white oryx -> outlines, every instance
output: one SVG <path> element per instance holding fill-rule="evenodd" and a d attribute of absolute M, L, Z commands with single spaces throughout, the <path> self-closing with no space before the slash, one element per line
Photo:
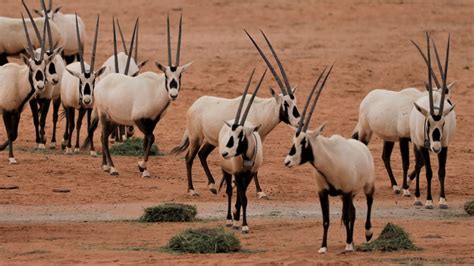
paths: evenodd
<path fill-rule="evenodd" d="M 164 74 L 159 74 L 152 72 L 145 72 L 135 77 L 131 77 L 120 73 L 111 73 L 97 84 L 95 95 L 95 108 L 93 125 L 89 129 L 88 141 L 93 138 L 93 133 L 99 120 L 102 126 L 102 134 L 101 139 L 102 143 L 103 155 L 102 167 L 104 171 L 108 172 L 112 175 L 119 175 L 112 161 L 108 146 L 108 138 L 118 125 L 135 125 L 145 134 L 144 145 L 144 158 L 138 162 L 138 167 L 143 177 L 150 177 L 150 174 L 146 166 L 151 148 L 155 138 L 153 132 L 157 124 L 163 117 L 171 102 L 177 99 L 181 86 L 181 76 L 189 67 L 191 63 L 186 64 L 182 66 L 179 65 L 181 40 L 182 16 L 180 19 L 177 50 L 175 64 L 172 64 L 171 57 L 169 16 L 167 16 L 168 67 L 156 62 L 156 65 Z M 134 36 L 137 29 L 137 24 L 135 24 Z"/>
<path fill-rule="evenodd" d="M 19 65 L 15 63 L 8 63 L 0 67 L 0 102 L 0 113 L 2 113 L 5 128 L 9 139 L 0 145 L 0 151 L 9 146 L 9 160 L 10 164 L 16 164 L 17 162 L 13 154 L 13 143 L 17 137 L 19 124 L 21 113 L 26 103 L 37 93 L 41 93 L 46 88 L 46 80 L 45 69 L 49 62 L 54 58 L 55 54 L 45 55 L 45 40 L 40 38 L 41 48 L 38 54 L 34 49 L 28 32 L 28 28 L 22 14 L 23 30 L 28 44 L 26 48 L 29 57 L 21 54 L 21 56 L 25 65 Z M 34 19 L 30 21 L 35 25 Z M 46 24 L 43 25 L 44 33 Z"/>
<path fill-rule="evenodd" d="M 80 131 L 83 117 L 87 113 L 88 129 L 90 126 L 90 122 L 92 110 L 94 103 L 94 89 L 96 85 L 96 79 L 105 71 L 105 66 L 95 72 L 95 60 L 97 43 L 100 17 L 98 14 L 97 19 L 95 33 L 92 50 L 91 64 L 90 66 L 84 62 L 83 49 L 79 33 L 79 24 L 76 25 L 78 44 L 80 48 L 80 61 L 67 65 L 66 72 L 64 72 L 61 84 L 61 101 L 66 113 L 66 127 L 62 146 L 66 154 L 72 154 L 72 145 L 71 147 L 72 134 L 74 130 L 75 110 L 79 111 L 77 122 L 77 137 L 74 152 L 79 152 Z M 96 153 L 94 149 L 93 140 L 91 140 L 90 154 L 96 157 Z"/>
<path fill-rule="evenodd" d="M 9 62 L 7 56 L 17 56 L 24 52 L 29 46 L 25 37 L 22 19 L 4 17 L 0 17 L 0 66 Z M 51 33 L 54 47 L 60 47 L 64 45 L 64 40 L 60 30 L 56 24 L 50 22 Z M 34 23 L 39 27 L 44 28 L 45 20 L 44 18 L 35 18 Z M 32 47 L 41 47 L 41 44 L 38 40 L 34 39 L 30 39 Z M 33 22 L 29 21 L 25 23 L 29 32 L 33 31 Z M 22 4 L 26 7 L 24 0 L 22 0 Z"/>
<path fill-rule="evenodd" d="M 313 131 L 307 131 L 315 106 L 332 68 L 331 66 L 314 99 L 306 121 L 303 122 L 308 105 L 321 78 L 326 69 L 320 75 L 308 98 L 302 115 L 301 122 L 294 136 L 291 149 L 285 159 L 285 165 L 289 168 L 309 162 L 314 168 L 319 191 L 319 196 L 323 217 L 323 239 L 319 253 L 327 253 L 327 237 L 329 225 L 329 196 L 340 196 L 343 202 L 342 219 L 346 228 L 346 251 L 353 251 L 353 235 L 356 216 L 356 211 L 352 200 L 362 189 L 367 199 L 367 217 L 365 225 L 367 242 L 372 238 L 371 221 L 371 211 L 373 202 L 375 175 L 373 159 L 367 146 L 357 140 L 344 138 L 339 135 L 334 135 L 328 138 L 321 135 L 324 124 Z"/>
<path fill-rule="evenodd" d="M 40 10 L 34 10 L 38 15 L 43 16 L 46 12 L 52 21 L 56 24 L 60 31 L 64 39 L 64 46 L 63 55 L 67 65 L 79 59 L 80 51 L 79 52 L 80 47 L 84 47 L 84 42 L 86 33 L 85 30 L 85 26 L 81 18 L 78 16 L 79 34 L 81 42 L 81 46 L 78 45 L 78 39 L 76 34 L 75 15 L 73 14 L 65 14 L 60 11 L 62 7 L 53 8 L 52 4 L 52 0 L 49 0 L 48 7 L 46 11 Z"/>
<path fill-rule="evenodd" d="M 46 65 L 45 73 L 46 75 L 46 88 L 41 92 L 36 94 L 29 102 L 35 128 L 36 142 L 36 147 L 40 149 L 45 149 L 45 145 L 46 141 L 45 136 L 45 124 L 51 101 L 53 99 L 53 132 L 51 140 L 51 147 L 54 148 L 55 144 L 56 127 L 58 118 L 58 114 L 60 102 L 60 83 L 65 66 L 64 62 L 61 56 L 62 47 L 56 48 L 53 46 L 53 42 L 51 30 L 48 17 L 46 20 L 46 36 L 42 37 L 48 40 L 48 44 L 45 50 L 46 55 L 50 55 L 55 54 L 54 58 Z M 38 29 L 34 25 L 35 32 L 38 39 L 41 36 Z M 44 9 L 46 9 L 44 2 L 44 0 L 40 0 Z M 32 17 L 26 6 L 25 6 L 31 21 Z M 35 51 L 40 53 L 40 47 Z"/>
<path fill-rule="evenodd" d="M 218 145 L 219 132 L 225 121 L 232 119 L 241 101 L 241 97 L 230 99 L 208 96 L 202 96 L 188 109 L 186 119 L 186 129 L 180 145 L 174 148 L 171 152 L 177 155 L 187 150 L 186 157 L 186 163 L 188 183 L 188 191 L 193 197 L 198 195 L 194 188 L 192 180 L 192 166 L 195 156 L 198 155 L 205 172 L 208 178 L 208 187 L 211 192 L 217 193 L 214 180 L 207 164 L 206 160 L 209 155 Z M 294 91 L 291 87 L 283 67 L 269 40 L 262 31 L 261 32 L 273 55 L 281 73 L 284 84 L 272 65 L 260 48 L 249 34 L 246 32 L 248 36 L 269 68 L 281 91 L 281 94 L 277 94 L 271 89 L 272 98 L 255 98 L 254 107 L 249 114 L 248 121 L 256 125 L 262 125 L 259 129 L 259 134 L 262 140 L 282 121 L 285 123 L 295 127 L 298 125 L 300 116 Z M 256 172 L 255 181 L 258 199 L 267 197 L 260 187 Z"/>
<path fill-rule="evenodd" d="M 446 166 L 448 147 L 453 140 L 456 128 L 456 115 L 454 111 L 455 106 L 446 100 L 447 82 L 447 77 L 449 57 L 450 38 L 448 37 L 444 70 L 441 64 L 436 46 L 433 39 L 434 50 L 442 79 L 442 88 L 441 93 L 434 92 L 432 88 L 432 76 L 430 46 L 430 35 L 426 33 L 427 42 L 428 72 L 428 78 L 427 87 L 429 94 L 421 98 L 416 101 L 410 115 L 410 135 L 415 147 L 416 163 L 415 169 L 416 177 L 415 205 L 421 205 L 419 186 L 419 175 L 422 164 L 424 164 L 426 170 L 427 188 L 427 199 L 424 207 L 429 209 L 433 208 L 431 189 L 432 172 L 430 158 L 430 151 L 437 154 L 439 164 L 438 175 L 440 186 L 440 191 L 439 206 L 442 210 L 448 208 L 445 195 L 444 186 L 446 171 Z"/>
<path fill-rule="evenodd" d="M 242 207 L 242 233 L 249 233 L 249 228 L 247 222 L 247 200 L 246 191 L 253 177 L 258 171 L 263 162 L 263 152 L 262 141 L 258 132 L 260 125 L 254 125 L 246 120 L 255 97 L 266 74 L 265 70 L 252 95 L 242 116 L 241 113 L 255 69 L 254 69 L 251 74 L 241 99 L 235 115 L 235 119 L 226 121 L 219 132 L 219 146 L 220 162 L 223 176 L 220 187 L 226 182 L 226 192 L 228 200 L 227 217 L 227 226 L 231 226 L 235 229 L 239 229 L 240 212 Z M 237 189 L 237 194 L 235 206 L 235 212 L 231 214 L 232 192 L 232 177 L 234 177 Z"/>

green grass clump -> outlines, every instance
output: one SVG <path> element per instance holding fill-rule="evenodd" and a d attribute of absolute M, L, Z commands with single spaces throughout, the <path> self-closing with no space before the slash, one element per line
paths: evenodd
<path fill-rule="evenodd" d="M 134 156 L 136 157 L 143 156 L 143 140 L 139 138 L 130 138 L 121 143 L 116 143 L 110 147 L 110 151 L 111 155 L 126 156 Z M 163 155 L 155 144 L 153 144 L 150 151 L 150 156 L 156 156 Z"/>
<path fill-rule="evenodd" d="M 466 201 L 464 205 L 464 209 L 466 212 L 467 213 L 472 216 L 473 214 L 474 216 L 474 200 L 468 200 L 470 201 Z"/>
<path fill-rule="evenodd" d="M 375 240 L 371 242 L 360 245 L 357 249 L 363 251 L 386 251 L 409 250 L 420 250 L 410 239 L 408 233 L 401 227 L 391 223 L 388 223 L 384 228 L 379 237 Z"/>
<path fill-rule="evenodd" d="M 184 253 L 228 253 L 240 251 L 241 248 L 239 239 L 232 233 L 225 232 L 224 228 L 221 227 L 217 228 L 213 228 L 209 229 L 205 228 L 195 229 L 188 229 L 173 237 L 169 242 L 166 248 L 170 251 Z"/>
<path fill-rule="evenodd" d="M 145 222 L 189 222 L 194 221 L 195 217 L 197 214 L 197 207 L 185 204 L 173 203 L 165 203 L 158 206 L 150 207 L 145 209 L 144 214 L 140 219 L 140 221 Z"/>

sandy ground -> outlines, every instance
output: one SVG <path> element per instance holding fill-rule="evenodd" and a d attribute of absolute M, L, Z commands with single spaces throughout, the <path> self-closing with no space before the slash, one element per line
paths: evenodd
<path fill-rule="evenodd" d="M 265 163 L 260 172 L 262 186 L 270 197 L 268 203 L 256 203 L 253 184 L 249 190 L 252 234 L 240 237 L 244 247 L 259 252 L 249 254 L 176 256 L 155 251 L 175 233 L 187 227 L 213 226 L 222 223 L 215 221 L 191 224 L 146 225 L 130 222 L 117 222 L 116 219 L 138 217 L 140 208 L 162 201 L 189 202 L 197 205 L 206 218 L 223 218 L 224 195 L 214 196 L 206 191 L 206 179 L 197 159 L 194 171 L 195 187 L 202 195 L 194 199 L 186 195 L 186 180 L 184 159 L 165 156 L 152 158 L 148 166 L 154 178 L 142 179 L 136 166 L 137 158 L 114 157 L 120 176 L 112 177 L 100 171 L 100 159 L 81 154 L 66 156 L 59 151 L 33 152 L 34 134 L 30 112 L 27 108 L 23 114 L 15 150 L 18 165 L 7 165 L 7 152 L 0 152 L 0 185 L 18 185 L 17 190 L 0 190 L 0 231 L 0 259 L 9 264 L 30 262 L 45 263 L 205 263 L 217 264 L 227 262 L 298 264 L 320 262 L 366 263 L 370 262 L 403 263 L 407 257 L 413 262 L 474 263 L 472 253 L 474 246 L 473 221 L 461 215 L 462 201 L 474 198 L 472 177 L 474 156 L 473 123 L 474 77 L 473 73 L 474 43 L 473 27 L 474 5 L 471 1 L 300 1 L 296 3 L 288 1 L 119 1 L 107 1 L 55 1 L 66 13 L 79 12 L 91 33 L 96 13 L 100 12 L 102 20 L 98 46 L 97 62 L 103 62 L 112 52 L 111 16 L 118 16 L 127 35 L 131 34 L 132 24 L 136 16 L 140 16 L 140 58 L 166 62 L 165 16 L 170 11 L 173 26 L 177 26 L 179 11 L 184 13 L 182 62 L 194 61 L 193 66 L 183 76 L 183 87 L 179 97 L 154 132 L 160 149 L 167 151 L 179 143 L 185 128 L 185 111 L 201 95 L 239 96 L 251 69 L 256 65 L 261 72 L 264 64 L 243 32 L 244 27 L 263 45 L 263 39 L 257 34 L 260 27 L 267 33 L 285 66 L 291 83 L 298 86 L 297 97 L 302 104 L 318 73 L 326 65 L 335 62 L 335 67 L 318 106 L 312 125 L 327 121 L 325 135 L 340 134 L 348 138 L 357 121 L 358 106 L 363 97 L 374 88 L 400 89 L 414 86 L 420 88 L 425 77 L 425 68 L 410 39 L 423 42 L 424 31 L 430 30 L 442 50 L 449 31 L 452 37 L 449 81 L 457 81 L 453 92 L 458 124 L 456 139 L 449 148 L 447 168 L 446 192 L 451 208 L 445 216 L 439 210 L 427 211 L 411 207 L 412 199 L 392 195 L 386 173 L 380 158 L 382 146 L 380 139 L 374 137 L 369 146 L 374 156 L 377 174 L 375 208 L 375 235 L 389 221 L 404 225 L 424 251 L 404 253 L 339 255 L 343 248 L 344 230 L 339 224 L 339 217 L 334 215 L 330 237 L 330 256 L 317 256 L 322 232 L 315 184 L 309 164 L 289 171 L 281 163 L 289 148 L 293 131 L 281 124 L 267 137 L 264 147 Z M 20 2 L 8 0 L 1 4 L 0 16 L 19 17 Z M 392 160 L 395 173 L 400 183 L 401 168 L 399 154 L 396 146 Z M 355 233 L 358 244 L 362 241 L 363 233 L 361 218 Z M 220 173 L 215 155 L 209 159 L 212 172 Z M 433 189 L 436 201 L 439 189 L 435 173 Z M 56 188 L 69 188 L 71 193 L 53 193 Z M 277 86 L 269 77 L 264 84 L 265 88 Z M 359 196 L 360 218 L 366 208 Z M 307 217 L 287 210 L 310 211 Z M 270 97 L 268 90 L 262 89 L 260 97 Z M 150 62 L 145 70 L 158 71 Z M 425 193 L 425 178 L 421 180 L 423 197 Z M 0 139 L 6 139 L 6 133 L 0 129 Z M 92 49 L 87 38 L 86 52 Z M 64 120 L 58 132 L 64 132 Z M 109 218 L 100 215 L 111 211 Z M 48 119 L 47 137 L 51 133 Z"/>

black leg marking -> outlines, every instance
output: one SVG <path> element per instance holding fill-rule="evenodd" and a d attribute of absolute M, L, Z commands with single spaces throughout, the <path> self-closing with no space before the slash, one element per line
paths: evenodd
<path fill-rule="evenodd" d="M 207 158 L 212 151 L 216 148 L 215 146 L 208 143 L 205 143 L 200 149 L 198 153 L 199 159 L 208 179 L 208 185 L 211 184 L 215 184 L 215 180 L 214 179 L 207 163 Z M 217 190 L 215 187 L 209 190 L 214 194 L 217 194 Z"/>
<path fill-rule="evenodd" d="M 149 119 L 144 119 L 136 120 L 135 123 L 140 130 L 145 135 L 144 146 L 144 155 L 143 159 L 144 163 L 144 167 L 139 165 L 139 170 L 143 173 L 146 169 L 146 163 L 148 162 L 150 151 L 152 146 L 155 141 L 155 138 L 153 132 L 156 126 L 160 119 L 159 115 L 157 118 L 153 120 Z M 143 176 L 145 177 L 149 177 L 149 173 L 144 173 Z"/>
<path fill-rule="evenodd" d="M 56 132 L 57 128 L 58 114 L 61 101 L 59 97 L 58 99 L 54 100 L 53 103 L 53 112 L 52 116 L 53 122 L 53 128 L 51 140 L 51 143 L 56 143 Z"/>
<path fill-rule="evenodd" d="M 82 123 L 84 116 L 86 113 L 86 109 L 81 109 L 83 108 L 79 109 L 78 114 L 77 122 L 76 127 L 76 140 L 75 149 L 79 149 L 80 145 L 80 133 L 82 125 Z"/>
<path fill-rule="evenodd" d="M 402 187 L 403 189 L 407 189 L 409 188 L 407 180 L 408 171 L 409 167 L 409 138 L 400 138 L 399 142 L 401 155 L 402 159 L 403 171 L 403 183 Z"/>
<path fill-rule="evenodd" d="M 68 129 L 67 127 L 67 136 L 66 143 L 67 141 L 66 147 L 69 149 L 71 149 L 72 145 L 71 144 L 73 131 L 74 131 L 75 126 L 74 121 L 75 123 L 75 109 L 70 107 L 69 106 L 66 110 L 66 116 Z"/>
<path fill-rule="evenodd" d="M 346 244 L 351 244 L 352 242 L 352 238 L 351 219 L 352 221 L 351 213 L 353 212 L 352 207 L 353 209 L 352 198 L 352 194 L 350 193 L 346 193 L 342 195 L 343 203 L 342 219 L 346 228 Z"/>
<path fill-rule="evenodd" d="M 91 117 L 93 109 L 88 109 L 87 112 L 87 123 L 88 133 L 89 131 L 89 129 L 93 128 L 95 122 L 95 127 L 92 131 L 92 135 L 91 135 L 90 139 L 87 140 L 87 138 L 85 141 L 90 143 L 90 151 L 95 152 L 94 142 L 93 135 L 93 131 L 94 133 L 96 126 L 97 128 L 97 121 L 92 121 Z M 88 135 L 89 138 L 89 133 Z"/>
<path fill-rule="evenodd" d="M 426 175 L 427 183 L 427 199 L 428 201 L 432 201 L 431 186 L 432 174 L 432 170 L 430 161 L 430 157 L 429 150 L 423 147 L 420 149 L 425 166 Z M 432 208 L 432 206 L 427 205 L 426 207 L 428 208 Z"/>
<path fill-rule="evenodd" d="M 33 122 L 35 130 L 35 143 L 38 144 L 39 144 L 41 140 L 40 141 L 39 124 L 39 117 L 38 102 L 36 98 L 32 98 L 29 102 L 30 107 L 32 114 Z"/>
<path fill-rule="evenodd" d="M 323 238 L 321 246 L 321 248 L 327 248 L 327 237 L 330 220 L 329 215 L 329 196 L 327 191 L 325 190 L 319 192 L 319 196 L 321 208 L 322 209 L 323 221 Z"/>
<path fill-rule="evenodd" d="M 185 155 L 187 173 L 188 187 L 188 192 L 190 192 L 194 193 L 194 190 L 192 178 L 192 167 L 194 159 L 196 156 L 199 150 L 199 143 L 195 141 L 191 141 L 189 146 L 188 149 L 186 156 Z M 193 194 L 196 195 L 198 194 Z"/>
<path fill-rule="evenodd" d="M 226 193 L 228 200 L 227 217 L 227 221 L 232 221 L 232 212 L 231 208 L 232 200 L 232 195 L 233 191 L 232 186 L 232 175 L 229 174 L 224 171 L 222 171 L 223 173 L 223 178 L 225 179 L 226 185 Z M 227 227 L 231 227 L 232 225 L 232 223 L 227 223 L 226 225 Z"/>
<path fill-rule="evenodd" d="M 392 142 L 384 141 L 383 152 L 382 157 L 385 167 L 390 179 L 391 183 L 391 187 L 397 186 L 397 183 L 392 171 L 390 160 L 391 154 L 393 150 L 394 144 L 394 142 Z M 395 191 L 396 195 L 397 194 L 400 192 L 397 193 L 397 191 Z"/>
<path fill-rule="evenodd" d="M 108 120 L 104 117 L 101 117 L 102 131 L 101 142 L 102 140 L 103 158 L 104 158 L 105 156 L 106 165 L 110 167 L 114 168 L 114 166 L 110 153 L 108 144 L 108 140 L 110 135 L 117 125 Z M 113 172 L 112 170 L 114 169 L 109 169 L 111 170 L 110 174 L 113 175 L 118 175 L 118 172 Z M 103 163 L 104 163 L 104 159 L 103 159 Z"/>
<path fill-rule="evenodd" d="M 38 99 L 38 101 L 40 104 L 40 122 L 39 120 L 40 126 L 40 136 L 41 142 L 42 144 L 46 144 L 45 130 L 45 126 L 47 117 L 48 114 L 51 101 L 50 99 Z"/>
<path fill-rule="evenodd" d="M 446 170 L 445 171 L 446 163 L 447 159 L 448 147 L 443 147 L 441 151 L 438 155 L 438 159 L 439 165 L 438 174 L 440 185 L 440 200 L 441 198 L 445 199 L 445 185 L 444 187 Z M 440 203 L 439 207 L 443 209 L 444 209 L 448 208 L 448 204 Z"/>
<path fill-rule="evenodd" d="M 372 228 L 371 221 L 371 211 L 372 213 L 373 198 L 374 190 L 373 187 L 369 193 L 366 193 L 367 209 L 367 214 L 365 226 L 366 232 L 366 241 L 370 241 L 373 235 L 371 228 Z"/>
<path fill-rule="evenodd" d="M 420 173 L 423 163 L 423 159 L 420 150 L 414 146 L 415 158 L 415 162 L 414 177 L 416 180 L 415 197 L 418 198 L 420 197 L 420 187 L 419 185 Z M 421 204 L 420 203 L 422 202 L 417 202 L 416 200 L 415 205 Z"/>

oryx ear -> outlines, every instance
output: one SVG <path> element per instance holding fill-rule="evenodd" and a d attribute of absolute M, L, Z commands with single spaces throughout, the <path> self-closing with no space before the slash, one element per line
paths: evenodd
<path fill-rule="evenodd" d="M 453 111 L 456 105 L 455 103 L 454 105 L 453 105 L 448 109 L 443 112 L 443 116 L 449 115 L 448 114 L 452 111 Z"/>
<path fill-rule="evenodd" d="M 295 93 L 297 89 L 297 86 L 295 86 L 292 90 L 292 94 L 296 94 Z"/>
<path fill-rule="evenodd" d="M 322 123 L 316 130 L 313 131 L 319 135 L 321 134 L 324 129 L 326 125 L 326 122 Z"/>
<path fill-rule="evenodd" d="M 29 63 L 29 57 L 26 55 L 22 53 L 20 53 L 21 58 L 25 64 L 26 65 L 30 64 Z"/>
<path fill-rule="evenodd" d="M 255 132 L 259 131 L 260 127 L 261 129 L 262 124 L 258 124 L 260 125 L 254 127 L 253 129 L 252 127 L 252 131 Z"/>
<path fill-rule="evenodd" d="M 54 9 L 54 13 L 58 13 L 61 9 L 63 7 L 59 6 L 58 7 Z"/>
<path fill-rule="evenodd" d="M 272 97 L 276 99 L 278 101 L 279 96 L 278 98 L 278 96 L 272 88 L 270 87 L 269 89 Z"/>
<path fill-rule="evenodd" d="M 166 67 L 159 63 L 160 62 L 155 62 L 155 64 L 158 68 L 159 69 L 164 73 L 166 73 Z"/>
<path fill-rule="evenodd" d="M 62 55 L 62 54 L 64 50 L 64 46 L 60 46 L 62 47 L 56 48 L 55 49 L 54 53 L 57 55 Z"/>
<path fill-rule="evenodd" d="M 43 12 L 37 9 L 34 9 L 34 12 L 40 16 L 42 17 L 43 16 Z"/>
<path fill-rule="evenodd" d="M 187 69 L 188 68 L 192 65 L 193 62 L 192 61 L 186 64 L 181 67 L 179 68 L 181 68 L 181 72 L 179 73 L 184 73 Z"/>
<path fill-rule="evenodd" d="M 452 90 L 456 82 L 457 81 L 454 81 L 449 84 L 447 86 L 448 91 Z"/>
<path fill-rule="evenodd" d="M 228 121 L 224 121 L 224 122 L 227 126 L 231 128 L 232 126 Z"/>
<path fill-rule="evenodd" d="M 140 71 L 141 70 L 137 70 L 136 72 L 131 75 L 131 77 L 135 77 L 139 75 Z"/>
<path fill-rule="evenodd" d="M 107 68 L 106 66 L 102 66 L 97 72 L 96 70 L 95 76 L 98 77 L 102 75 L 106 69 Z"/>
<path fill-rule="evenodd" d="M 72 75 L 78 78 L 80 77 L 80 73 L 78 73 L 69 69 L 66 67 L 66 71 L 70 73 Z"/>
<path fill-rule="evenodd" d="M 428 113 L 430 112 L 428 111 L 424 108 L 420 106 L 415 102 L 414 105 L 417 110 L 423 115 L 426 117 L 427 117 L 431 114 Z"/>
<path fill-rule="evenodd" d="M 148 59 L 138 64 L 138 69 L 140 69 L 145 66 L 148 62 L 149 60 Z"/>

